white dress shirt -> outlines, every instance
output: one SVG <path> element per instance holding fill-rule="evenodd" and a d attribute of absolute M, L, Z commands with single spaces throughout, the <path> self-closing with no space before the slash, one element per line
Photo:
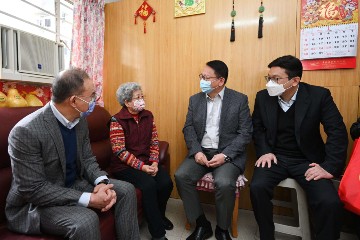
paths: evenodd
<path fill-rule="evenodd" d="M 219 139 L 219 126 L 221 114 L 222 105 L 224 94 L 225 87 L 212 99 L 207 95 L 206 94 L 207 106 L 207 113 L 206 124 L 205 133 L 202 140 L 201 145 L 203 148 L 207 148 L 218 149 Z"/>
<path fill-rule="evenodd" d="M 294 95 L 293 95 L 289 101 L 289 102 L 284 101 L 279 95 L 278 98 L 278 102 L 281 108 L 282 108 L 284 112 L 287 112 L 291 106 L 292 106 L 296 99 L 297 93 L 300 86 L 299 86 L 297 90 Z"/>

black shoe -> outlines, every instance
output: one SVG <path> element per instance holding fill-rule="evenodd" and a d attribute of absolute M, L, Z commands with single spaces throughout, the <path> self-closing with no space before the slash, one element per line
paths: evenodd
<path fill-rule="evenodd" d="M 205 226 L 197 226 L 193 233 L 185 240 L 202 240 L 210 238 L 213 234 L 213 232 L 210 224 L 209 224 Z"/>
<path fill-rule="evenodd" d="M 151 238 L 151 240 L 155 240 L 160 238 Z M 163 239 L 164 240 L 168 240 L 165 236 Z"/>
<path fill-rule="evenodd" d="M 216 227 L 215 232 L 215 238 L 218 240 L 232 240 L 228 231 L 229 230 L 222 230 L 218 227 Z"/>
<path fill-rule="evenodd" d="M 163 220 L 163 225 L 166 231 L 167 230 L 172 230 L 174 227 L 173 223 L 166 217 L 164 217 Z"/>

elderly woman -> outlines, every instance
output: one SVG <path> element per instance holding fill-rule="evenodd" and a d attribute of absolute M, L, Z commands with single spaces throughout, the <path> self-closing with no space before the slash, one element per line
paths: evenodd
<path fill-rule="evenodd" d="M 165 230 L 170 230 L 174 227 L 171 222 L 165 215 L 166 205 L 173 188 L 173 184 L 169 175 L 162 167 L 158 167 L 159 157 L 159 147 L 158 136 L 153 115 L 150 111 L 145 110 L 145 102 L 141 87 L 138 83 L 130 82 L 121 85 L 116 92 L 117 100 L 123 108 L 110 119 L 110 138 L 113 152 L 116 157 L 112 159 L 111 169 L 114 177 L 131 183 L 142 191 L 142 202 L 145 216 L 152 239 L 165 239 Z"/>

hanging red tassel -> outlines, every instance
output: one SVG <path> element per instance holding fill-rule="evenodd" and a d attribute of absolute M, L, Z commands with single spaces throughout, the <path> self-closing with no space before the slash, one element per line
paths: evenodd
<path fill-rule="evenodd" d="M 144 20 L 144 34 L 146 34 L 146 22 Z"/>
<path fill-rule="evenodd" d="M 155 16 L 156 12 L 154 11 L 152 12 L 153 16 L 153 22 L 155 22 L 156 21 Z"/>
<path fill-rule="evenodd" d="M 134 16 L 134 24 L 138 24 L 137 23 L 136 19 L 138 15 L 135 13 Z"/>

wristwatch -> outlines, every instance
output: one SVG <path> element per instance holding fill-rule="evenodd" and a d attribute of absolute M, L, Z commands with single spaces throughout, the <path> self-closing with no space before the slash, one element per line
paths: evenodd
<path fill-rule="evenodd" d="M 97 185 L 101 184 L 105 184 L 105 185 L 109 184 L 110 180 L 109 182 L 109 179 L 105 179 L 101 180 L 101 181 L 97 183 Z"/>
<path fill-rule="evenodd" d="M 224 161 L 227 162 L 231 162 L 232 158 L 231 160 L 231 157 L 227 156 L 224 154 L 223 153 L 224 157 Z"/>

